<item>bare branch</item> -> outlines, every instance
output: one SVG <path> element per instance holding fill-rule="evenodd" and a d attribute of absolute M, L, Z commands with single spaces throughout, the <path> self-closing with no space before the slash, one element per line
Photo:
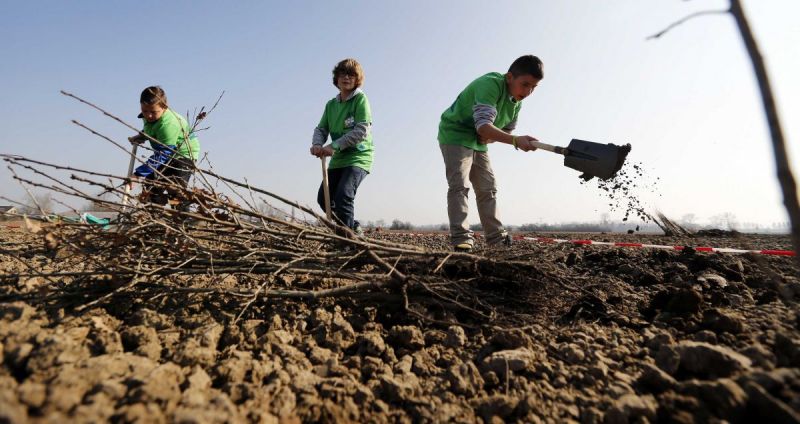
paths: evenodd
<path fill-rule="evenodd" d="M 671 24 L 664 29 L 646 38 L 647 40 L 660 38 L 661 36 L 665 34 L 672 29 L 696 17 L 707 15 L 726 14 L 730 12 L 730 8 L 725 10 L 710 10 L 697 12 L 689 15 Z"/>

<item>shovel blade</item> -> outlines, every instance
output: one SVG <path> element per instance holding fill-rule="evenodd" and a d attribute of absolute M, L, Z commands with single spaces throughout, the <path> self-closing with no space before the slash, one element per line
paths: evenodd
<path fill-rule="evenodd" d="M 572 139 L 567 148 L 569 152 L 564 159 L 564 166 L 574 169 L 583 173 L 580 177 L 586 180 L 596 177 L 604 180 L 612 178 L 621 168 L 631 148 L 630 144 L 619 146 L 610 143 L 606 144 L 597 143 L 576 139 Z"/>

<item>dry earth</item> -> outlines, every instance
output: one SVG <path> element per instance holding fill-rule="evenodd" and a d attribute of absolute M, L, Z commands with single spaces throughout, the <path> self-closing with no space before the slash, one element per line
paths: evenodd
<path fill-rule="evenodd" d="M 561 283 L 534 287 L 498 286 L 487 278 L 485 296 L 501 306 L 495 323 L 430 308 L 424 318 L 406 315 L 390 296 L 363 296 L 307 302 L 283 300 L 259 301 L 239 323 L 231 324 L 243 306 L 240 301 L 188 294 L 164 294 L 147 298 L 122 296 L 78 314 L 74 305 L 52 305 L 18 300 L 22 294 L 52 291 L 41 277 L 19 277 L 27 268 L 9 255 L 0 254 L 0 422 L 500 422 L 557 423 L 732 422 L 800 422 L 800 277 L 794 258 L 563 245 L 518 242 L 509 250 L 482 251 L 485 256 L 550 264 L 562 276 Z M 790 249 L 789 237 L 748 235 L 682 239 L 642 235 L 568 234 L 559 237 L 753 249 Z M 442 234 L 415 236 L 382 233 L 377 236 L 439 249 L 447 246 Z M 0 247 L 25 242 L 29 234 L 7 228 L 0 230 Z M 57 257 L 31 257 L 45 272 L 59 268 Z M 443 268 L 442 273 L 470 273 L 454 264 Z M 304 275 L 286 275 L 284 279 L 303 285 Z M 235 288 L 237 276 L 225 280 Z"/>

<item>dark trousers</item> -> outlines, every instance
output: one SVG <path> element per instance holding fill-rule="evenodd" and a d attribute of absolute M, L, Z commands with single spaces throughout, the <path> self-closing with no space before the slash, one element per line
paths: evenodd
<path fill-rule="evenodd" d="M 331 209 L 336 219 L 349 228 L 354 229 L 358 226 L 358 222 L 354 218 L 354 200 L 359 186 L 368 173 L 368 172 L 358 167 L 352 166 L 333 169 L 328 169 L 328 179 L 331 205 Z M 324 191 L 321 183 L 318 193 L 318 205 L 325 211 Z"/>
<path fill-rule="evenodd" d="M 187 158 L 179 157 L 173 157 L 164 165 L 160 167 L 158 171 L 163 175 L 163 177 L 157 173 L 150 174 L 144 181 L 144 190 L 148 192 L 150 202 L 161 205 L 166 205 L 169 199 L 177 199 L 179 190 L 187 186 L 193 172 L 194 166 L 193 161 Z M 148 184 L 149 181 L 159 181 L 172 185 L 170 188 L 158 187 L 153 184 Z M 183 210 L 183 207 L 178 208 Z"/>

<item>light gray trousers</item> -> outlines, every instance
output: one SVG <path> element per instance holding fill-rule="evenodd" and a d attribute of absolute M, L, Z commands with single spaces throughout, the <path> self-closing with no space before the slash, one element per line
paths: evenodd
<path fill-rule="evenodd" d="M 469 185 L 470 181 L 475 192 L 479 216 L 488 244 L 495 244 L 501 242 L 506 233 L 497 217 L 496 195 L 497 191 L 494 175 L 487 152 L 479 152 L 462 146 L 440 144 L 445 166 L 448 185 L 447 199 L 449 223 L 452 244 L 457 245 L 463 243 L 474 243 L 473 234 L 467 226 Z"/>

